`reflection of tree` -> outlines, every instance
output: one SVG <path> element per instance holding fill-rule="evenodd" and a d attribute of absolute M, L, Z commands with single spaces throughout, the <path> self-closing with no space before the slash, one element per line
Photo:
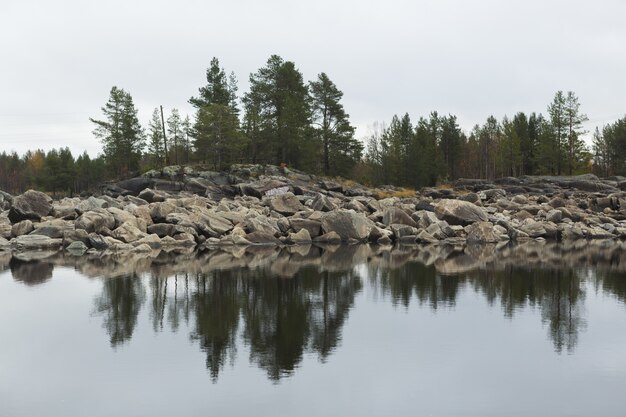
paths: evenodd
<path fill-rule="evenodd" d="M 41 284 L 49 280 L 52 276 L 54 267 L 52 263 L 44 262 L 38 260 L 28 261 L 24 261 L 14 257 L 9 262 L 9 266 L 14 280 L 22 282 L 29 286 Z"/>
<path fill-rule="evenodd" d="M 321 288 L 318 292 L 318 296 L 313 299 L 311 327 L 311 348 L 320 355 L 321 360 L 325 360 L 329 354 L 335 350 L 341 338 L 341 330 L 354 301 L 355 294 L 359 292 L 362 286 L 360 278 L 354 274 L 348 273 L 343 276 L 337 273 L 322 272 Z"/>
<path fill-rule="evenodd" d="M 573 270 L 547 270 L 543 275 L 545 287 L 542 288 L 541 297 L 539 301 L 542 313 L 542 319 L 549 322 L 550 335 L 555 346 L 555 350 L 560 353 L 565 348 L 571 353 L 577 345 L 579 330 L 585 326 L 585 321 L 583 317 L 584 309 L 584 291 L 581 287 L 582 280 L 577 276 Z"/>
<path fill-rule="evenodd" d="M 145 290 L 140 278 L 134 275 L 120 277 L 107 279 L 103 279 L 103 286 L 101 294 L 95 300 L 95 311 L 104 316 L 103 326 L 107 331 L 110 337 L 110 342 L 112 346 L 116 346 L 130 339 L 136 326 L 138 315 L 145 298 Z"/>
<path fill-rule="evenodd" d="M 626 303 L 626 275 L 624 272 L 606 271 L 596 271 L 596 284 L 601 283 L 602 288 L 605 293 L 615 296 L 619 300 Z"/>
<path fill-rule="evenodd" d="M 290 279 L 275 278 L 269 276 L 259 279 L 246 280 L 246 294 L 243 310 L 243 314 L 246 325 L 244 333 L 244 337 L 251 350 L 251 361 L 257 363 L 262 369 L 266 370 L 270 378 L 276 380 L 285 374 L 290 374 L 301 360 L 304 349 L 310 332 L 308 311 L 310 307 L 310 300 L 303 288 L 302 281 L 296 278 Z"/>
<path fill-rule="evenodd" d="M 202 350 L 207 354 L 206 365 L 210 372 L 212 378 L 216 380 L 228 357 L 233 361 L 236 351 L 236 338 L 239 319 L 239 300 L 238 281 L 232 273 L 217 271 L 208 276 L 203 274 L 197 276 L 197 287 L 191 298 L 192 310 L 195 315 L 195 328 L 191 335 L 192 340 L 198 340 Z"/>
<path fill-rule="evenodd" d="M 384 294 L 389 296 L 394 304 L 409 305 L 412 297 L 416 297 L 420 304 L 428 303 L 435 310 L 441 306 L 451 306 L 455 304 L 459 289 L 460 278 L 456 276 L 442 276 L 437 273 L 434 267 L 424 265 L 420 263 L 410 262 L 399 268 L 378 270 L 370 269 L 370 275 L 381 289 Z"/>
<path fill-rule="evenodd" d="M 267 371 L 269 378 L 276 380 L 282 376 L 291 374 L 301 360 L 305 350 L 316 352 L 324 360 L 338 345 L 341 335 L 341 328 L 354 301 L 354 297 L 361 288 L 360 278 L 351 272 L 339 273 L 320 272 L 312 268 L 304 268 L 294 278 L 285 279 L 268 276 L 263 278 L 245 280 L 245 299 L 243 307 L 243 315 L 246 325 L 243 337 L 250 346 L 251 352 L 251 360 Z"/>

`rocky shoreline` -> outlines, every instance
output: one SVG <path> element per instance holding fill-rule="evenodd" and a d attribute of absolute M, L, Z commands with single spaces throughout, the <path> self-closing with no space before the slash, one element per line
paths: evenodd
<path fill-rule="evenodd" d="M 352 182 L 330 181 L 281 167 L 253 165 L 236 165 L 228 172 L 213 172 L 183 167 L 167 167 L 160 171 L 151 171 L 139 177 L 104 186 L 98 196 L 54 199 L 43 193 L 31 190 L 15 197 L 0 191 L 0 251 L 65 250 L 78 255 L 126 252 L 145 253 L 156 251 L 183 252 L 237 246 L 283 246 L 317 244 L 353 243 L 446 245 L 454 247 L 527 241 L 626 240 L 626 177 L 600 179 L 590 174 L 571 177 L 538 177 L 506 178 L 493 181 L 461 179 L 443 188 L 426 188 L 416 192 L 387 187 L 372 189 Z"/>

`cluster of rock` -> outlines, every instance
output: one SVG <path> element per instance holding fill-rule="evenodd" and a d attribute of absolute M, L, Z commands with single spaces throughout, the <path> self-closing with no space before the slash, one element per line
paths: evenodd
<path fill-rule="evenodd" d="M 234 166 L 228 174 L 172 167 L 107 186 L 100 197 L 52 199 L 46 194 L 32 190 L 14 197 L 4 193 L 0 194 L 0 250 L 33 250 L 66 248 L 73 253 L 112 251 L 150 252 L 155 250 L 180 251 L 228 246 L 269 245 L 277 246 L 318 243 L 361 242 L 415 244 L 442 244 L 454 246 L 529 240 L 626 239 L 626 194 L 623 179 L 602 180 L 590 175 L 575 177 L 526 177 L 519 179 L 504 179 L 494 184 L 479 180 L 458 180 L 453 188 L 423 189 L 412 197 L 377 198 L 377 191 L 353 183 L 348 187 L 336 182 L 321 180 L 302 173 L 272 166 Z"/>

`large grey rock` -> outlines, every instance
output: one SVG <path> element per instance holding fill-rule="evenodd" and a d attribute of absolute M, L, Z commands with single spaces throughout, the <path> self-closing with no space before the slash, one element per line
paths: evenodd
<path fill-rule="evenodd" d="M 81 241 L 75 241 L 71 243 L 66 247 L 66 250 L 72 254 L 77 255 L 83 255 L 88 249 L 88 247 Z"/>
<path fill-rule="evenodd" d="M 552 222 L 557 223 L 561 221 L 563 217 L 562 211 L 554 209 L 549 211 L 546 215 L 546 220 Z"/>
<path fill-rule="evenodd" d="M 161 238 L 168 236 L 172 236 L 176 233 L 176 229 L 177 225 L 166 223 L 160 223 L 156 224 L 152 224 L 147 227 L 147 233 L 154 234 Z"/>
<path fill-rule="evenodd" d="M 33 224 L 31 220 L 24 220 L 19 222 L 18 222 L 13 225 L 11 230 L 11 234 L 14 238 L 19 236 L 28 234 L 34 230 L 34 228 Z"/>
<path fill-rule="evenodd" d="M 11 243 L 6 239 L 2 237 L 0 237 L 0 251 L 7 251 L 11 249 Z"/>
<path fill-rule="evenodd" d="M 52 199 L 44 193 L 32 190 L 28 190 L 24 194 L 14 197 L 10 208 L 8 217 L 13 224 L 23 220 L 39 221 L 43 217 L 49 215 L 53 209 L 52 204 Z"/>
<path fill-rule="evenodd" d="M 534 221 L 534 220 L 529 218 L 523 221 L 520 229 L 527 234 L 532 238 L 544 237 L 546 234 L 546 230 L 541 222 Z"/>
<path fill-rule="evenodd" d="M 147 235 L 130 223 L 124 223 L 110 233 L 112 237 L 121 241 L 125 243 L 130 243 L 139 240 Z"/>
<path fill-rule="evenodd" d="M 310 243 L 312 240 L 311 236 L 307 230 L 307 229 L 302 228 L 299 232 L 295 233 L 289 233 L 288 238 L 289 242 L 298 244 L 299 243 Z"/>
<path fill-rule="evenodd" d="M 13 201 L 13 197 L 12 195 L 1 190 L 0 191 L 0 211 L 3 210 L 7 210 L 11 207 L 12 199 Z"/>
<path fill-rule="evenodd" d="M 275 237 L 273 234 L 261 231 L 257 231 L 255 232 L 249 233 L 244 237 L 253 244 L 274 245 L 280 245 L 281 241 Z"/>
<path fill-rule="evenodd" d="M 493 224 L 486 222 L 477 222 L 470 225 L 466 227 L 467 237 L 467 243 L 495 243 L 500 242 L 501 238 L 494 228 Z"/>
<path fill-rule="evenodd" d="M 15 238 L 11 240 L 11 244 L 14 249 L 19 251 L 34 250 L 61 249 L 62 245 L 62 239 L 54 239 L 46 236 L 40 235 L 34 235 L 30 234 L 28 235 L 23 235 Z"/>
<path fill-rule="evenodd" d="M 244 227 L 249 233 L 260 231 L 274 235 L 278 234 L 280 232 L 279 228 L 275 219 L 268 218 L 264 216 L 256 216 L 254 217 L 248 217 L 244 222 Z"/>
<path fill-rule="evenodd" d="M 109 242 L 102 236 L 98 234 L 94 233 L 90 233 L 88 236 L 90 246 L 97 250 L 104 250 L 108 248 L 109 246 Z"/>
<path fill-rule="evenodd" d="M 73 229 L 69 230 L 66 230 L 63 235 L 63 245 L 67 247 L 70 243 L 77 241 L 83 242 L 87 246 L 89 243 L 89 238 L 88 234 L 85 230 L 81 229 Z"/>
<path fill-rule="evenodd" d="M 46 226 L 35 228 L 29 235 L 38 235 L 45 236 L 56 239 L 62 239 L 66 230 L 71 230 L 71 228 L 63 226 L 55 225 L 49 225 L 51 226 Z"/>
<path fill-rule="evenodd" d="M 311 207 L 313 210 L 327 212 L 335 210 L 338 208 L 338 205 L 330 198 L 319 193 L 311 202 Z"/>
<path fill-rule="evenodd" d="M 169 202 L 154 202 L 149 205 L 151 219 L 156 223 L 164 222 L 167 217 L 167 215 L 176 211 L 176 206 Z"/>
<path fill-rule="evenodd" d="M 92 196 L 82 201 L 76 205 L 75 210 L 80 214 L 85 212 L 94 210 L 108 207 L 109 205 L 105 199 L 97 198 Z"/>
<path fill-rule="evenodd" d="M 385 207 L 383 214 L 383 223 L 387 226 L 394 224 L 402 224 L 414 227 L 417 227 L 418 225 L 406 212 L 401 209 L 397 207 Z"/>
<path fill-rule="evenodd" d="M 7 238 L 5 239 L 10 239 L 12 236 L 12 228 L 11 224 L 5 223 L 0 223 L 0 237 Z"/>
<path fill-rule="evenodd" d="M 439 219 L 444 220 L 453 225 L 465 225 L 480 221 L 488 221 L 488 217 L 487 213 L 484 209 L 469 202 L 449 199 L 444 199 L 435 205 L 435 213 Z"/>
<path fill-rule="evenodd" d="M 157 202 L 161 202 L 165 200 L 171 196 L 167 192 L 163 191 L 155 190 L 147 188 L 138 193 L 138 197 L 150 203 Z"/>
<path fill-rule="evenodd" d="M 313 241 L 319 243 L 340 243 L 342 239 L 341 240 L 341 236 L 337 233 L 333 231 L 332 231 L 319 236 L 314 238 Z"/>
<path fill-rule="evenodd" d="M 284 194 L 278 195 L 271 197 L 268 203 L 270 208 L 275 211 L 286 216 L 290 216 L 296 213 L 305 209 L 296 196 L 291 193 Z"/>
<path fill-rule="evenodd" d="M 75 229 L 84 229 L 87 233 L 98 232 L 104 228 L 109 229 L 115 229 L 115 219 L 112 214 L 105 210 L 101 209 L 97 209 L 97 210 L 86 212 L 76 219 L 75 224 Z"/>
<path fill-rule="evenodd" d="M 303 229 L 306 229 L 312 237 L 316 237 L 320 235 L 321 227 L 321 222 L 316 220 L 312 220 L 307 218 L 290 218 L 289 221 L 291 227 L 294 231 L 298 232 Z"/>
<path fill-rule="evenodd" d="M 374 225 L 372 221 L 366 218 L 364 214 L 355 212 L 350 210 L 339 209 L 331 212 L 324 213 L 321 218 L 322 229 L 325 233 L 336 232 L 343 241 L 351 240 L 366 241 L 372 228 Z"/>

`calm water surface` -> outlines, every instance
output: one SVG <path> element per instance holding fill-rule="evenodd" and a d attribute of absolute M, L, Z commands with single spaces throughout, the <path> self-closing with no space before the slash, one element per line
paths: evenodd
<path fill-rule="evenodd" d="M 585 246 L 530 245 L 508 248 L 373 248 L 365 246 L 291 249 L 255 248 L 197 254 L 156 254 L 147 260 L 122 257 L 94 258 L 42 253 L 13 256 L 0 253 L 0 416 L 323 416 L 625 416 L 626 406 L 626 250 L 623 245 Z"/>

